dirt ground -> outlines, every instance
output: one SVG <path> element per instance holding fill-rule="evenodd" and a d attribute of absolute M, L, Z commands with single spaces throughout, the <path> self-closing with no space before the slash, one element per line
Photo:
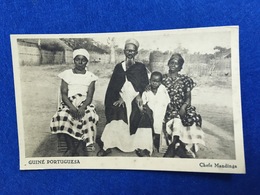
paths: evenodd
<path fill-rule="evenodd" d="M 72 67 L 67 65 L 46 65 L 44 66 L 24 66 L 20 67 L 22 98 L 22 107 L 24 126 L 24 142 L 19 144 L 24 144 L 26 157 L 39 157 L 62 156 L 64 153 L 57 151 L 57 136 L 51 134 L 49 127 L 51 118 L 57 109 L 58 103 L 57 98 L 59 90 L 60 81 L 57 75 L 59 72 Z M 203 129 L 205 133 L 205 138 L 206 146 L 201 146 L 198 153 L 198 158 L 217 159 L 235 159 L 234 132 L 233 125 L 232 102 L 232 94 L 231 87 L 214 85 L 216 78 L 200 78 L 200 84 L 192 91 L 192 101 L 198 112 L 202 115 L 203 121 Z M 98 131 L 98 138 L 101 135 L 105 124 L 104 107 L 103 103 L 106 89 L 112 70 L 104 66 L 101 69 L 99 65 L 94 64 L 89 66 L 90 70 L 100 77 L 96 85 L 96 89 L 93 102 L 96 106 L 97 112 L 99 114 L 100 120 L 97 127 Z M 136 156 L 135 152 L 129 153 L 124 153 L 114 148 L 111 155 L 116 156 Z M 89 156 L 95 156 L 99 148 L 98 143 L 94 152 L 83 153 L 80 155 Z M 153 157 L 162 157 L 161 153 L 154 153 Z"/>

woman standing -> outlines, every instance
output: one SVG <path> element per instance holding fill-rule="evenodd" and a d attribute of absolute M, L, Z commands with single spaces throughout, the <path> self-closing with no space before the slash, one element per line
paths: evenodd
<path fill-rule="evenodd" d="M 85 69 L 89 60 L 89 54 L 87 50 L 83 49 L 78 49 L 73 51 L 73 56 L 75 67 L 72 69 L 66 70 L 58 75 L 61 79 L 61 84 L 60 88 L 61 92 L 62 100 L 61 104 L 57 112 L 53 117 L 50 126 L 52 133 L 56 134 L 60 133 L 64 134 L 66 143 L 68 148 L 65 154 L 67 156 L 74 156 L 78 155 L 77 150 L 78 149 L 74 142 L 75 139 L 86 143 L 86 147 L 92 144 L 96 141 L 94 139 L 96 131 L 96 125 L 99 119 L 98 115 L 96 113 L 95 108 L 93 104 L 91 104 L 93 96 L 95 89 L 95 83 L 98 78 L 92 73 Z"/>
<path fill-rule="evenodd" d="M 175 53 L 171 57 L 168 62 L 169 72 L 163 76 L 162 84 L 167 88 L 170 98 L 170 102 L 167 108 L 166 115 L 165 114 L 166 129 L 167 133 L 171 135 L 171 140 L 172 142 L 169 146 L 164 156 L 165 157 L 174 157 L 177 152 L 180 157 L 195 157 L 195 153 L 198 149 L 197 144 L 201 144 L 205 145 L 204 140 L 203 141 L 204 136 L 203 132 L 201 128 L 202 123 L 202 119 L 200 115 L 196 113 L 196 108 L 193 106 L 191 106 L 191 91 L 196 85 L 191 78 L 185 75 L 179 74 L 184 64 L 184 60 L 180 54 Z"/>

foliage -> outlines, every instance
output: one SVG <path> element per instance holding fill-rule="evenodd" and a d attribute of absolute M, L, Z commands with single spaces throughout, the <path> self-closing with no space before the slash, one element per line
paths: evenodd
<path fill-rule="evenodd" d="M 84 48 L 88 50 L 89 51 L 94 51 L 98 53 L 104 54 L 105 53 L 109 53 L 109 48 L 108 46 L 97 42 L 92 38 L 62 38 L 61 40 L 67 45 L 73 49 Z"/>
<path fill-rule="evenodd" d="M 222 57 L 227 54 L 230 53 L 231 49 L 230 48 L 226 48 L 218 46 L 214 47 L 214 50 L 218 50 L 214 53 L 215 55 L 215 57 Z"/>
<path fill-rule="evenodd" d="M 64 50 L 63 46 L 56 42 L 51 42 L 53 43 L 43 44 L 41 45 L 41 49 L 52 51 L 63 51 Z"/>

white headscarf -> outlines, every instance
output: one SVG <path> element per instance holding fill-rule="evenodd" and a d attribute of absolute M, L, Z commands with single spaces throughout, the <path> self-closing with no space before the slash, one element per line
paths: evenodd
<path fill-rule="evenodd" d="M 77 49 L 73 51 L 73 60 L 77 55 L 81 55 L 86 57 L 89 62 L 90 55 L 86 49 Z"/>

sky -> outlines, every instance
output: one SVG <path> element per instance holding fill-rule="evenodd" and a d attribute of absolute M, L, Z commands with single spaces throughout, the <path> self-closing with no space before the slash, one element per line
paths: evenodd
<path fill-rule="evenodd" d="M 135 38 L 140 44 L 139 50 L 142 49 L 148 50 L 171 51 L 175 49 L 179 46 L 188 50 L 190 54 L 197 52 L 204 54 L 214 54 L 215 52 L 214 47 L 218 46 L 226 48 L 237 47 L 238 45 L 238 27 L 234 26 L 228 26 L 224 27 L 218 27 L 198 28 L 167 30 L 148 31 L 130 32 L 104 33 L 80 34 L 65 34 L 43 35 L 19 35 L 20 38 L 46 38 L 44 39 L 53 38 L 91 38 L 98 42 L 102 43 L 107 45 L 107 38 L 115 38 L 116 45 L 120 48 L 124 48 L 125 41 L 130 38 Z M 234 32 L 234 28 L 236 29 Z"/>
<path fill-rule="evenodd" d="M 183 47 L 189 50 L 189 53 L 199 52 L 202 54 L 208 53 L 208 54 L 216 52 L 214 50 L 214 46 L 219 46 L 227 48 L 231 48 L 231 35 L 229 31 L 194 31 L 190 30 L 186 31 L 162 31 L 134 33 L 122 33 L 108 34 L 101 36 L 93 37 L 95 41 L 101 42 L 102 43 L 107 44 L 107 37 L 115 37 L 115 41 L 119 48 L 123 48 L 126 40 L 130 38 L 134 38 L 139 41 L 140 46 L 139 49 L 155 50 L 159 50 L 163 52 L 166 51 L 172 51 L 179 46 Z"/>

